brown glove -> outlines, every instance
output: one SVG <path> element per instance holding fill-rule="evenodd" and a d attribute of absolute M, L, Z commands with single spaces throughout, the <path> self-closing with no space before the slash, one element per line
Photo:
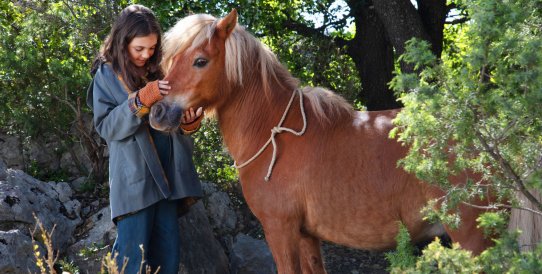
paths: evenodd
<path fill-rule="evenodd" d="M 164 97 L 163 96 L 160 92 L 158 84 L 158 80 L 156 80 L 148 83 L 147 83 L 145 87 L 141 88 L 138 92 L 138 96 L 140 101 L 143 105 L 147 107 L 151 107 L 154 103 L 162 99 Z"/>
<path fill-rule="evenodd" d="M 204 117 L 203 113 L 202 115 L 195 120 L 190 123 L 187 124 L 181 123 L 180 127 L 181 127 L 183 134 L 191 134 L 197 131 L 201 125 L 201 122 Z"/>

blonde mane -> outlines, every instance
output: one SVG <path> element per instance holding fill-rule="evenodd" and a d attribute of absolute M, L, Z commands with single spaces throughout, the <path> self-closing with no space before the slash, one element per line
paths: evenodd
<path fill-rule="evenodd" d="M 165 33 L 162 48 L 163 52 L 162 69 L 167 74 L 172 64 L 172 60 L 178 53 L 201 46 L 204 43 L 209 41 L 214 33 L 218 19 L 208 14 L 197 14 L 188 16 L 178 21 L 170 30 Z M 225 70 L 228 81 L 242 86 L 243 82 L 243 65 L 242 60 L 246 60 L 251 57 L 248 53 L 250 49 L 259 49 L 261 76 L 262 80 L 266 81 L 268 73 L 273 73 L 271 66 L 278 61 L 273 53 L 266 46 L 259 46 L 260 42 L 253 37 L 240 26 L 236 25 L 235 29 L 226 41 L 226 51 L 225 62 L 226 66 Z"/>
<path fill-rule="evenodd" d="M 161 64 L 163 72 L 167 74 L 172 64 L 173 59 L 177 54 L 190 48 L 198 46 L 202 42 L 201 40 L 204 35 L 210 37 L 212 34 L 205 35 L 205 32 L 211 31 L 210 25 L 215 24 L 216 18 L 210 15 L 204 14 L 197 14 L 188 16 L 180 20 L 169 30 L 164 35 L 162 45 L 162 52 L 163 56 Z"/>
<path fill-rule="evenodd" d="M 259 77 L 262 84 L 264 94 L 269 95 L 272 91 L 271 84 L 275 83 L 283 87 L 295 87 L 299 86 L 299 80 L 291 75 L 269 48 L 237 24 L 234 30 L 226 41 L 225 70 L 228 81 L 239 86 L 243 86 L 243 76 L 245 72 L 255 69 L 253 63 L 259 66 Z M 162 69 L 166 75 L 172 65 L 173 59 L 176 55 L 184 51 L 199 47 L 204 43 L 210 41 L 215 31 L 218 19 L 213 16 L 205 14 L 194 14 L 180 20 L 169 30 L 165 33 L 162 45 L 163 54 Z M 309 99 L 318 118 L 322 122 L 353 115 L 352 106 L 340 96 L 326 89 L 305 87 L 302 92 Z M 252 64 L 247 64 L 246 60 L 254 60 Z"/>

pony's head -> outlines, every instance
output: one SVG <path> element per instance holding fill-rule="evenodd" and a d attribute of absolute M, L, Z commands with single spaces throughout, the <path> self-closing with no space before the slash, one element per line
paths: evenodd
<path fill-rule="evenodd" d="M 169 93 L 163 100 L 152 107 L 150 118 L 151 126 L 157 129 L 168 131 L 178 128 L 179 117 L 173 117 L 182 114 L 183 109 L 203 107 L 208 112 L 212 112 L 225 103 L 231 97 L 234 92 L 239 92 L 243 87 L 254 86 L 268 96 L 270 92 L 270 82 L 277 82 L 278 75 L 288 75 L 291 79 L 287 82 L 289 86 L 297 86 L 297 79 L 293 78 L 280 63 L 274 54 L 266 46 L 237 24 L 237 10 L 232 10 L 228 15 L 220 19 L 204 14 L 190 15 L 180 20 L 175 26 L 165 33 L 163 41 L 163 51 L 162 68 L 172 88 Z"/>
<path fill-rule="evenodd" d="M 237 12 L 234 10 L 221 20 L 209 15 L 201 14 L 191 15 L 182 19 L 164 35 L 162 68 L 167 77 L 163 79 L 169 81 L 171 88 L 169 95 L 151 108 L 150 121 L 152 127 L 165 131 L 175 130 L 179 125 L 182 111 L 191 107 L 195 109 L 199 107 L 207 108 L 215 106 L 221 99 L 220 93 L 227 89 L 226 83 L 235 83 L 241 81 L 240 74 L 231 69 L 225 69 L 227 59 L 238 58 L 228 53 L 235 53 L 235 48 L 226 50 L 226 47 L 235 47 L 231 43 L 227 43 L 228 39 L 237 28 Z"/>

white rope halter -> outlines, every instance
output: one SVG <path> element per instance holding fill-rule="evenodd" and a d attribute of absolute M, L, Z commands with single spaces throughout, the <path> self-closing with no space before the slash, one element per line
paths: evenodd
<path fill-rule="evenodd" d="M 302 93 L 300 89 L 295 89 L 282 117 L 280 121 L 277 126 L 271 129 L 271 135 L 268 140 L 256 154 L 244 163 L 239 165 L 234 161 L 234 167 L 238 169 L 242 168 L 249 164 L 259 156 L 267 147 L 271 142 L 273 146 L 273 153 L 271 161 L 268 170 L 267 174 L 264 178 L 265 182 L 269 181 L 276 158 L 277 145 L 275 139 L 275 135 L 286 131 L 291 133 L 297 136 L 303 135 L 305 131 L 307 126 L 307 122 L 303 104 L 303 97 Z M 282 127 L 284 121 L 295 97 L 296 93 L 299 94 L 300 100 L 300 108 L 303 121 L 303 128 L 297 132 L 290 128 Z"/>

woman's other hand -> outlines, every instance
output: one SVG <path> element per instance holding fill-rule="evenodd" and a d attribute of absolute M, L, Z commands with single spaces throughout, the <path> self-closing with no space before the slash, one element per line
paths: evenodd
<path fill-rule="evenodd" d="M 195 112 L 193 108 L 191 108 L 185 111 L 183 116 L 181 119 L 181 123 L 184 124 L 189 124 L 197 120 L 203 113 L 203 108 L 201 107 L 199 107 Z"/>

